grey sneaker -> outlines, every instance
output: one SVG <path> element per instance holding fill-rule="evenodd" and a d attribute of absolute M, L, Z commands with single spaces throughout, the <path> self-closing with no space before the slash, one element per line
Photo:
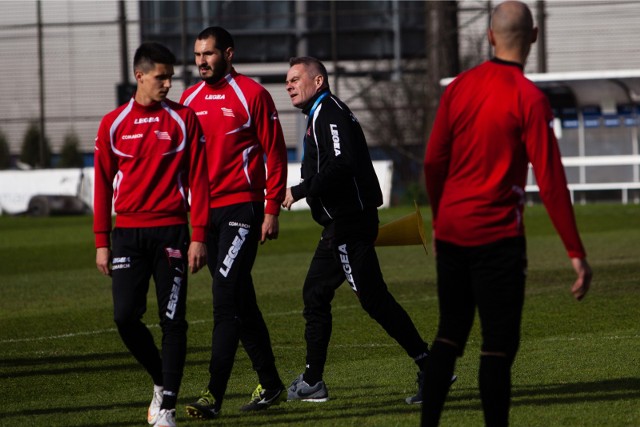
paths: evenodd
<path fill-rule="evenodd" d="M 300 400 L 310 402 L 326 402 L 329 398 L 328 391 L 324 381 L 318 381 L 315 385 L 311 386 L 303 380 L 303 374 L 300 374 L 291 384 L 288 389 L 287 397 L 289 401 L 296 400 Z"/>
<path fill-rule="evenodd" d="M 408 404 L 422 404 L 423 400 L 424 372 L 420 370 L 417 374 L 417 377 L 416 381 L 418 385 L 418 390 L 416 395 L 408 397 L 404 400 Z M 457 380 L 457 376 L 453 375 L 451 379 L 451 385 Z"/>
<path fill-rule="evenodd" d="M 219 415 L 220 409 L 217 405 L 214 398 L 208 389 L 205 389 L 197 401 L 186 405 L 186 411 L 187 415 L 193 418 L 204 419 L 211 419 L 216 417 Z"/>
<path fill-rule="evenodd" d="M 252 394 L 250 402 L 240 408 L 241 411 L 258 411 L 266 409 L 272 406 L 279 405 L 281 402 L 286 400 L 284 385 L 276 389 L 269 390 L 265 389 L 259 384 L 258 385 Z"/>

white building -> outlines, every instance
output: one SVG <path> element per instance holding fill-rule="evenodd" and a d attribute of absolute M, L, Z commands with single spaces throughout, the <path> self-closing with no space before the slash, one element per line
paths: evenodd
<path fill-rule="evenodd" d="M 123 81 L 121 39 L 118 22 L 120 1 L 112 0 L 41 0 L 43 86 L 45 130 L 54 153 L 58 152 L 67 133 L 74 132 L 79 136 L 82 151 L 90 155 L 99 121 L 104 114 L 116 107 L 116 85 Z M 547 72 L 640 69 L 640 57 L 637 46 L 640 35 L 640 1 L 550 1 L 546 2 Z M 7 137 L 13 154 L 19 153 L 26 128 L 30 120 L 38 120 L 41 113 L 38 44 L 38 2 L 34 0 L 0 1 L 0 68 L 3 76 L 0 80 L 0 129 Z M 471 66 L 490 55 L 485 36 L 488 20 L 487 9 L 492 4 L 483 1 L 463 0 L 459 2 L 460 50 L 463 65 Z M 291 107 L 281 82 L 277 79 L 264 84 L 272 93 L 281 114 L 288 146 L 295 147 L 299 139 L 299 112 Z M 133 54 L 141 39 L 140 15 L 143 5 L 137 0 L 125 0 L 127 39 L 127 62 L 125 66 L 131 76 L 131 62 Z M 235 64 L 238 71 L 251 75 L 271 74 L 284 77 L 287 69 L 286 61 L 267 64 Z M 269 2 L 269 7 L 295 11 L 311 9 L 312 4 L 300 0 L 291 2 Z M 233 2 L 188 2 L 188 7 L 207 7 L 210 12 Z M 349 86 L 339 85 L 340 95 L 358 108 L 358 99 Z M 179 66 L 169 98 L 178 99 L 183 89 Z M 396 1 L 382 2 L 340 2 L 339 7 L 347 3 L 365 5 L 379 9 L 384 2 L 396 7 Z M 533 48 L 526 72 L 537 72 L 537 48 Z M 345 63 L 346 67 L 359 68 L 356 62 Z M 354 40 L 337 39 L 338 45 Z M 529 1 L 534 14 L 537 2 Z M 163 2 L 165 7 L 172 2 Z"/>

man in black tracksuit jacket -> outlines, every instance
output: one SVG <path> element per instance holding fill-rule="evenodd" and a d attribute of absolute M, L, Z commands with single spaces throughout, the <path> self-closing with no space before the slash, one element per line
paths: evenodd
<path fill-rule="evenodd" d="M 305 335 L 307 345 L 306 370 L 293 382 L 288 391 L 288 400 L 326 401 L 329 394 L 322 379 L 332 327 L 331 302 L 338 287 L 346 280 L 354 291 L 365 311 L 382 326 L 389 335 L 397 341 L 414 360 L 421 371 L 428 349 L 409 316 L 389 292 L 382 276 L 374 245 L 378 231 L 378 218 L 377 209 L 382 203 L 381 189 L 371 161 L 363 131 L 354 115 L 344 103 L 330 92 L 326 70 L 323 64 L 313 57 L 291 58 L 286 87 L 294 106 L 301 108 L 308 119 L 304 141 L 304 155 L 302 163 L 302 179 L 299 185 L 288 188 L 283 206 L 289 210 L 294 202 L 306 197 L 314 220 L 325 228 L 310 265 L 303 288 Z M 420 389 L 418 395 L 407 399 L 410 404 L 421 401 Z"/>

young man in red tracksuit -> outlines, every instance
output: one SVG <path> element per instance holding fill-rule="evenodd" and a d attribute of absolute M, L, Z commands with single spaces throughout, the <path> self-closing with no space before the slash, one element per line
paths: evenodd
<path fill-rule="evenodd" d="M 276 367 L 268 330 L 257 303 L 251 272 L 260 242 L 278 237 L 278 218 L 280 206 L 285 194 L 287 165 L 286 148 L 277 112 L 271 96 L 262 86 L 249 78 L 236 72 L 233 67 L 234 45 L 231 35 L 221 27 L 210 27 L 200 33 L 194 45 L 195 61 L 203 81 L 187 89 L 182 95 L 181 102 L 194 109 L 202 125 L 206 138 L 210 188 L 210 230 L 207 238 L 208 266 L 212 276 L 213 310 L 214 324 L 208 386 L 197 401 L 187 406 L 187 413 L 194 418 L 213 418 L 219 414 L 239 342 L 243 345 L 258 375 L 260 384 L 248 404 L 241 408 L 245 411 L 265 409 L 287 398 Z"/>
<path fill-rule="evenodd" d="M 479 373 L 479 385 L 486 426 L 508 426 L 511 385 L 511 369 L 519 344 L 527 262 L 523 219 L 524 193 L 529 161 L 533 166 L 541 197 L 563 242 L 577 276 L 571 292 L 580 301 L 588 290 L 592 275 L 577 228 L 558 147 L 551 125 L 553 117 L 548 101 L 543 93 L 523 76 L 523 68 L 531 46 L 537 35 L 530 10 L 523 2 L 507 1 L 497 6 L 492 15 L 489 41 L 495 48 L 495 58 L 457 76 L 443 94 L 427 147 L 424 165 L 426 185 L 432 206 L 440 314 L 439 328 L 426 363 L 422 425 L 433 426 L 438 424 L 457 356 L 462 356 L 477 308 L 482 330 L 482 342 Z"/>
<path fill-rule="evenodd" d="M 157 43 L 143 43 L 134 55 L 134 72 L 138 88 L 130 101 L 105 116 L 100 124 L 95 143 L 94 229 L 97 252 L 95 261 L 100 272 L 112 276 L 114 317 L 120 336 L 131 353 L 149 373 L 154 383 L 153 399 L 148 411 L 148 423 L 157 426 L 175 426 L 175 408 L 185 360 L 187 323 L 185 319 L 187 287 L 187 268 L 194 274 L 206 263 L 205 239 L 208 220 L 208 182 L 203 135 L 195 113 L 190 109 L 167 99 L 173 73 L 174 55 L 165 47 Z M 150 276 L 154 277 L 162 336 L 162 348 L 159 353 L 151 333 L 141 320 L 146 310 L 146 298 Z M 190 209 L 193 232 L 191 242 L 187 222 Z M 116 214 L 115 227 L 112 232 L 112 207 Z M 191 209 L 187 198 L 191 191 Z"/>

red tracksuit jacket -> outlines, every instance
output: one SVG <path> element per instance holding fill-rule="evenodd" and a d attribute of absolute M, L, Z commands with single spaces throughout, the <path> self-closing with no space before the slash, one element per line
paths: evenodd
<path fill-rule="evenodd" d="M 285 195 L 287 174 L 287 152 L 282 130 L 275 105 L 269 93 L 259 84 L 251 79 L 233 71 L 214 85 L 208 85 L 204 81 L 186 89 L 179 102 L 192 108 L 200 120 L 207 142 L 206 156 L 208 165 L 210 189 L 210 207 L 221 207 L 244 202 L 266 201 L 265 213 L 278 215 Z"/>
<path fill-rule="evenodd" d="M 147 106 L 140 105 L 133 99 L 102 118 L 95 142 L 94 163 L 94 231 L 96 239 L 96 247 L 110 247 L 110 239 L 112 206 L 116 211 L 116 227 L 152 227 L 188 223 L 187 213 L 190 209 L 188 198 L 191 189 L 191 220 L 193 241 L 205 242 L 206 229 L 208 221 L 208 181 L 204 139 L 197 117 L 192 110 L 169 100 Z"/>
<path fill-rule="evenodd" d="M 525 77 L 519 65 L 494 59 L 461 74 L 448 86 L 442 97 L 427 147 L 424 165 L 426 184 L 432 207 L 435 234 L 437 239 L 463 246 L 483 245 L 505 238 L 524 235 L 523 213 L 524 207 L 524 194 L 529 161 L 533 166 L 542 199 L 570 257 L 584 257 L 585 253 L 577 228 L 558 145 L 551 126 L 553 115 L 547 98 L 534 84 Z"/>

